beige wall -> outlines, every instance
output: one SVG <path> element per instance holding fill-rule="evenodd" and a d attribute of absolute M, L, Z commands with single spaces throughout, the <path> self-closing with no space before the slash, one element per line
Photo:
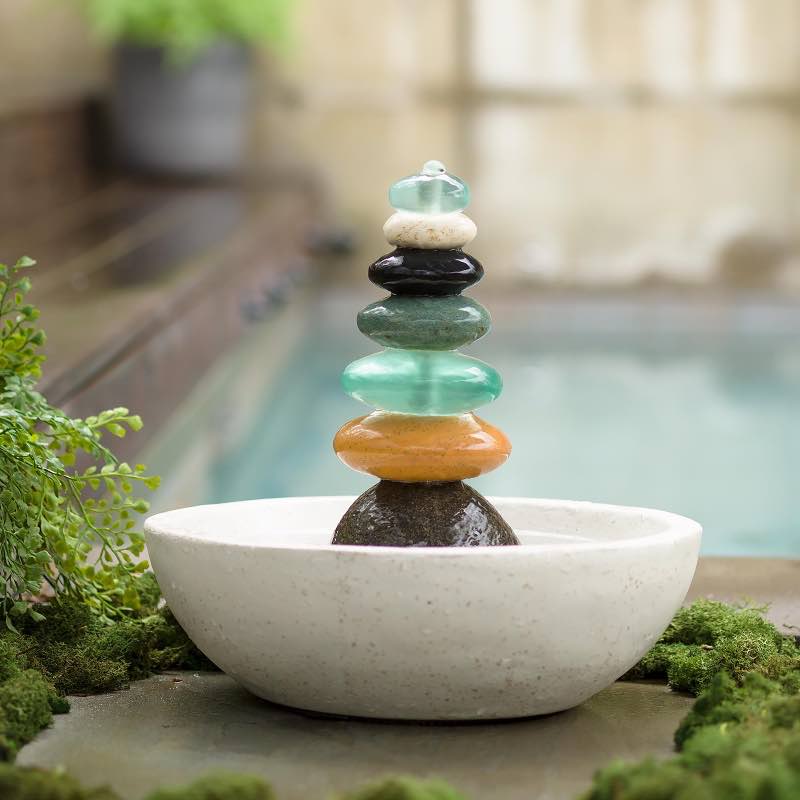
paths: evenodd
<path fill-rule="evenodd" d="M 88 34 L 82 20 L 75 10 L 75 4 L 67 0 L 0 0 L 0 113 L 39 106 L 43 103 L 56 103 L 80 95 L 102 84 L 105 75 L 104 54 Z"/>
<path fill-rule="evenodd" d="M 792 0 L 357 0 L 335 3 L 305 0 L 299 20 L 299 48 L 288 72 L 303 89 L 305 104 L 291 112 L 267 111 L 271 131 L 284 127 L 283 150 L 273 141 L 265 151 L 312 160 L 327 177 L 343 213 L 363 230 L 369 252 L 381 252 L 380 226 L 388 213 L 384 192 L 391 180 L 415 170 L 426 158 L 439 157 L 470 181 L 475 196 L 471 212 L 481 229 L 473 249 L 497 275 L 581 283 L 622 284 L 655 278 L 699 284 L 714 280 L 785 285 L 799 284 L 796 232 L 800 216 L 800 3 Z"/>
<path fill-rule="evenodd" d="M 309 161 L 318 167 L 327 180 L 342 219 L 356 224 L 373 248 L 385 247 L 380 229 L 388 210 L 385 199 L 389 184 L 433 156 L 459 165 L 458 134 L 451 103 L 435 103 L 426 99 L 431 92 L 451 93 L 454 77 L 453 11 L 462 0 L 347 0 L 343 2 L 304 0 L 298 4 L 296 46 L 282 67 L 286 80 L 298 89 L 301 101 L 291 109 L 274 102 L 263 104 L 262 152 L 267 159 Z"/>
<path fill-rule="evenodd" d="M 390 211 L 384 197 L 389 184 L 433 156 L 442 159 L 472 184 L 479 236 L 473 247 L 494 275 L 582 283 L 616 284 L 665 278 L 693 283 L 734 279 L 741 282 L 800 285 L 797 227 L 800 218 L 800 4 L 797 0 L 299 0 L 294 48 L 279 66 L 265 65 L 259 114 L 257 157 L 263 162 L 311 163 L 324 175 L 341 218 L 362 230 L 367 252 L 382 252 L 381 224 Z M 64 0 L 0 0 L 0 110 L 73 94 L 104 83 L 104 56 Z"/>

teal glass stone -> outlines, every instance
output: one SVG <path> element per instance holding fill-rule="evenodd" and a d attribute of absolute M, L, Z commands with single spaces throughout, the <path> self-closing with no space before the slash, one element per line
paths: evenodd
<path fill-rule="evenodd" d="M 375 342 L 389 348 L 428 350 L 452 350 L 471 343 L 485 335 L 491 327 L 491 319 L 488 310 L 473 299 L 462 296 L 446 296 L 438 297 L 393 295 L 368 305 L 357 315 L 357 324 L 360 331 Z"/>
<path fill-rule="evenodd" d="M 495 369 L 480 360 L 452 351 L 405 350 L 391 348 L 353 362 L 347 366 L 342 375 L 342 384 L 346 392 L 356 399 L 381 410 L 399 413 L 434 416 L 465 413 L 488 403 L 497 398 L 502 390 L 502 379 Z"/>
<path fill-rule="evenodd" d="M 442 163 L 437 161 L 427 161 L 420 173 L 403 178 L 392 185 L 389 190 L 389 202 L 396 210 L 434 214 L 447 213 L 466 209 L 470 200 L 470 191 L 468 186 L 462 179 L 448 173 Z"/>

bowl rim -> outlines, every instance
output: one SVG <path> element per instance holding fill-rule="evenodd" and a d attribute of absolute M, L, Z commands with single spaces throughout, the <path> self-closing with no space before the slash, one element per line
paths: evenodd
<path fill-rule="evenodd" d="M 255 499 L 189 506 L 153 514 L 145 520 L 144 529 L 148 544 L 153 539 L 168 539 L 184 541 L 192 544 L 258 551 L 327 552 L 375 557 L 442 558 L 515 557 L 526 554 L 561 553 L 631 549 L 672 544 L 681 541 L 696 539 L 699 544 L 703 526 L 695 520 L 672 512 L 644 507 L 552 498 L 537 498 L 514 496 L 488 496 L 488 500 L 499 507 L 511 503 L 555 508 L 559 507 L 591 512 L 622 512 L 629 517 L 639 515 L 653 521 L 661 521 L 664 525 L 662 530 L 637 536 L 604 540 L 551 542 L 510 546 L 492 545 L 473 547 L 455 547 L 336 545 L 331 543 L 234 541 L 211 534 L 198 534 L 179 522 L 181 517 L 187 512 L 210 508 L 271 504 L 287 504 L 301 502 L 353 502 L 357 497 L 346 495 L 319 495 Z"/>

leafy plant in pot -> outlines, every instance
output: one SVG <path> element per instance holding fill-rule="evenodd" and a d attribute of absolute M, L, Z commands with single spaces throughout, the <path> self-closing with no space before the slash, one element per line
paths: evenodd
<path fill-rule="evenodd" d="M 276 45 L 285 42 L 292 2 L 288 0 L 79 0 L 93 28 L 104 38 L 115 43 L 113 64 L 112 115 L 118 156 L 123 164 L 138 171 L 193 177 L 232 174 L 242 167 L 246 153 L 249 105 L 253 81 L 253 47 L 261 42 Z"/>

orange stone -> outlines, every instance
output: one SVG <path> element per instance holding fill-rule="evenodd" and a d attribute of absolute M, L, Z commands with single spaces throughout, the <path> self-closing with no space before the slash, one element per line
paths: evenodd
<path fill-rule="evenodd" d="M 510 440 L 500 430 L 471 413 L 451 416 L 430 416 L 410 415 L 378 411 L 349 421 L 339 430 L 334 439 L 334 449 L 341 460 L 352 469 L 386 480 L 406 482 L 441 481 L 456 481 L 475 477 L 497 468 L 507 460 L 511 450 Z"/>

